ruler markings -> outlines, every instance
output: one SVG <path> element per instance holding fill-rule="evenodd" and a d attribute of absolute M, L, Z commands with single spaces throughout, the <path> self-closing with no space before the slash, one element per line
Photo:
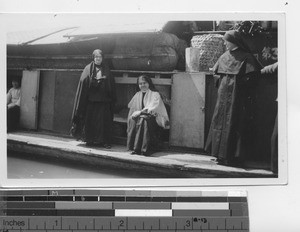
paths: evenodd
<path fill-rule="evenodd" d="M 128 197 L 128 198 L 121 196 L 76 196 L 74 200 L 81 201 L 85 200 L 96 201 L 119 201 L 126 202 L 125 198 L 129 202 L 133 201 L 166 202 L 207 202 L 211 203 L 216 202 L 233 203 L 242 202 L 247 203 L 246 197 L 231 197 L 228 201 L 223 197 L 190 197 L 192 198 L 186 197 L 151 197 L 153 198 L 145 197 Z M 50 201 L 54 202 L 59 201 L 68 201 L 73 202 L 73 196 L 25 196 L 25 202 L 30 202 L 38 201 L 45 202 Z M 23 197 L 19 196 L 4 196 L 3 198 L 6 203 L 11 201 L 16 202 L 24 202 Z"/>
<path fill-rule="evenodd" d="M 192 229 L 189 225 L 188 227 L 187 224 L 179 226 L 179 225 L 176 221 L 175 228 L 169 227 L 169 225 L 167 225 L 167 230 L 175 229 L 178 230 L 196 230 L 198 229 L 193 226 L 192 227 Z M 214 226 L 212 222 L 208 222 L 208 226 L 209 225 L 206 229 L 211 230 L 217 229 L 218 230 L 225 229 L 218 225 Z M 153 230 L 153 228 L 154 227 L 150 226 L 145 227 L 145 220 L 144 223 L 143 228 L 135 226 L 134 227 L 135 230 L 143 229 L 144 230 Z M 239 229 L 243 229 L 235 226 L 234 226 L 231 229 L 235 230 Z M 84 232 L 84 228 L 79 226 L 78 226 L 77 230 L 83 230 Z M 69 226 L 69 231 L 70 229 L 74 230 L 75 229 L 74 227 L 72 228 L 70 224 Z M 111 224 L 111 228 L 106 228 L 112 230 L 115 229 L 112 225 Z M 85 227 L 85 231 L 86 230 L 92 229 L 92 228 Z M 159 223 L 159 227 L 154 229 L 161 229 Z M 126 227 L 125 227 L 125 229 L 131 229 Z M 187 223 L 187 220 L 183 221 Z M 201 228 L 202 230 L 206 228 Z M 119 228 L 121 227 L 117 228 L 116 229 L 121 229 Z M 104 229 L 106 229 L 105 228 L 101 227 Z M 211 220 L 216 220 L 214 219 L 213 219 Z M 35 229 L 40 229 L 38 228 L 37 228 Z M 192 225 L 194 224 L 190 224 Z"/>
<path fill-rule="evenodd" d="M 223 227 L 237 231 L 238 228 L 243 229 L 249 227 L 248 210 L 247 199 L 245 196 L 237 194 L 231 197 L 224 198 L 224 194 L 219 197 L 216 192 L 201 194 L 204 196 L 191 199 L 192 196 L 198 196 L 193 192 L 191 197 L 184 197 L 186 195 L 178 193 L 175 198 L 173 194 L 161 194 L 151 192 L 151 197 L 142 197 L 144 192 L 140 191 L 138 197 L 130 191 L 131 196 L 120 196 L 116 194 L 102 192 L 104 196 L 98 195 L 95 199 L 90 199 L 91 203 L 103 200 L 107 203 L 110 197 L 112 201 L 111 203 L 112 208 L 116 208 L 115 200 L 122 199 L 126 202 L 128 207 L 137 208 L 148 208 L 152 207 L 155 208 L 156 206 L 150 204 L 151 202 L 159 204 L 166 203 L 172 207 L 173 202 L 190 202 L 191 204 L 195 204 L 195 202 L 207 202 L 206 206 L 210 205 L 216 207 L 218 210 L 217 204 L 227 201 L 227 206 L 230 202 L 229 209 L 230 214 L 222 217 L 218 219 L 210 216 L 219 216 L 214 214 L 214 212 L 210 210 L 206 212 L 203 210 L 196 211 L 186 206 L 186 210 L 179 210 L 178 208 L 173 212 L 167 225 L 167 231 L 173 230 L 171 225 L 175 222 L 175 230 L 189 230 L 205 229 L 204 225 L 206 225 L 208 230 L 216 229 L 220 232 Z M 47 201 L 57 203 L 67 203 L 67 201 L 74 202 L 74 200 L 80 200 L 84 201 L 88 199 L 84 197 L 77 198 L 74 199 L 75 190 L 72 190 L 73 196 L 67 196 L 68 192 L 51 192 L 52 196 L 40 196 L 32 194 L 31 196 L 22 197 L 22 201 L 18 196 L 10 195 L 6 197 L 8 201 L 12 202 L 17 201 L 30 203 L 30 198 L 36 201 L 46 200 Z M 78 213 L 82 213 L 84 217 L 93 216 L 93 213 L 87 214 L 86 210 L 78 209 L 73 205 L 75 210 L 71 210 L 74 212 L 57 210 L 57 215 L 61 215 L 60 226 L 63 231 L 63 222 L 66 216 L 78 216 Z M 139 229 L 155 231 L 157 224 L 153 218 L 153 217 L 158 215 L 148 215 L 149 218 L 144 217 L 142 224 L 142 228 L 137 228 L 137 225 L 134 225 L 135 230 Z M 208 223 L 193 221 L 193 218 L 183 221 L 189 223 L 189 225 L 182 224 L 182 221 L 180 225 L 176 222 L 179 222 L 183 216 L 200 216 L 199 220 L 202 219 L 208 218 Z M 43 205 L 37 206 L 35 210 L 31 209 L 27 211 L 22 211 L 27 213 L 41 216 L 35 216 L 33 217 L 43 219 Z M 117 221 L 113 220 L 118 215 L 113 215 L 107 218 L 111 220 L 109 228 L 111 232 L 114 227 L 120 231 L 120 226 Z M 59 227 L 55 227 L 54 224 L 48 224 L 44 221 L 41 227 L 35 225 L 37 229 L 41 228 L 53 230 Z M 96 219 L 93 218 L 92 226 L 87 226 L 87 224 L 82 224 L 84 231 L 91 229 L 96 229 Z M 158 226 L 159 230 L 163 229 L 161 221 L 165 219 L 158 218 Z M 125 229 L 129 230 L 128 217 L 125 217 L 126 221 Z M 18 227 L 18 229 L 24 230 L 29 230 L 24 224 L 24 227 Z M 15 213 L 11 218 L 16 219 L 19 214 Z M 194 215 L 195 212 L 199 213 L 200 212 L 205 214 L 203 215 Z M 103 231 L 105 229 L 104 224 L 101 226 Z M 74 230 L 69 223 L 69 229 Z M 103 214 L 100 218 L 108 216 Z M 78 221 L 77 222 L 77 231 L 79 226 Z M 77 205 L 79 209 L 83 206 Z M 121 207 L 126 208 L 126 204 Z M 205 207 L 205 203 L 200 207 Z M 130 217 L 134 220 L 135 216 Z M 28 220 L 27 227 L 29 224 L 29 218 Z M 232 221 L 229 223 L 228 218 Z M 131 205 L 129 203 L 137 203 Z M 26 205 L 22 206 L 26 209 Z M 90 209 L 87 205 L 86 209 Z M 10 208 L 15 210 L 18 208 Z M 5 218 L 9 218 L 8 214 Z M 144 202 L 137 202 L 139 201 L 146 201 Z M 45 206 L 44 210 L 48 208 Z M 183 195 L 183 197 L 179 197 L 179 196 Z M 144 204 L 141 206 L 138 204 Z M 225 210 L 219 210 L 220 212 Z M 113 227 L 112 224 L 116 224 Z"/>
<path fill-rule="evenodd" d="M 41 195 L 88 195 L 116 196 L 153 196 L 151 197 L 160 196 L 158 197 L 164 196 L 173 197 L 178 196 L 176 197 L 183 196 L 189 197 L 198 196 L 202 197 L 208 196 L 219 197 L 223 196 L 232 197 L 242 197 L 247 198 L 246 193 L 243 194 L 242 191 L 233 191 L 227 192 L 223 191 L 163 191 L 135 190 L 90 190 L 86 189 L 66 190 L 55 189 L 53 190 L 25 190 L 21 191 L 11 190 L 1 190 L 2 195 L 12 195 L 16 196 Z"/>

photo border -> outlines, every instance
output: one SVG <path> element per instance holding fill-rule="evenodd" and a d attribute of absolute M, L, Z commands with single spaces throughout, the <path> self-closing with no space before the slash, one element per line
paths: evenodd
<path fill-rule="evenodd" d="M 78 187 L 82 188 L 101 187 L 167 187 L 178 186 L 182 187 L 221 186 L 235 186 L 274 185 L 284 185 L 288 183 L 288 160 L 287 137 L 287 65 L 286 42 L 286 12 L 273 13 L 267 12 L 254 13 L 246 12 L 239 12 L 229 13 L 215 12 L 169 13 L 162 13 L 158 12 L 152 14 L 169 15 L 169 21 L 174 20 L 202 21 L 209 20 L 233 20 L 278 21 L 278 63 L 279 61 L 278 75 L 278 111 L 278 178 L 194 178 L 142 179 L 138 178 L 130 179 L 7 179 L 7 155 L 2 155 L 0 160 L 1 166 L 0 177 L 0 185 L 2 188 L 33 187 Z M 9 23 L 6 19 L 9 14 L 9 18 L 13 13 L 7 13 L 0 15 L 1 28 L 6 28 L 0 34 L 0 41 L 6 41 L 6 33 L 9 27 Z M 1 70 L 2 77 L 6 77 L 6 42 L 1 44 L 1 51 L 0 62 L 2 67 Z M 0 128 L 1 132 L 1 149 L 2 154 L 7 154 L 6 137 L 6 124 L 2 123 Z M 6 78 L 2 78 L 2 85 L 3 100 L 6 93 Z M 1 117 L 2 121 L 5 122 L 6 117 L 5 110 L 2 110 Z M 87 13 L 75 13 L 78 14 L 89 14 Z M 140 13 L 129 13 L 134 14 L 140 15 Z M 96 14 L 104 14 L 99 12 Z M 151 14 L 149 13 L 141 13 L 144 14 Z M 2 105 L 4 109 L 4 102 Z"/>

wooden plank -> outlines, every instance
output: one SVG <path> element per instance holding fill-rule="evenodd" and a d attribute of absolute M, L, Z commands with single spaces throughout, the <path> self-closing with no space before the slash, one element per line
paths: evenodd
<path fill-rule="evenodd" d="M 50 71 L 42 71 L 41 73 L 39 86 L 40 86 L 39 106 L 38 115 L 38 129 L 50 131 L 53 131 L 54 106 L 55 92 L 55 80 L 56 72 L 57 71 L 54 70 Z"/>
<path fill-rule="evenodd" d="M 171 105 L 170 140 L 170 145 L 173 146 L 202 149 L 203 149 L 204 145 L 204 125 L 205 111 L 203 110 L 205 106 L 204 98 L 205 88 L 205 80 L 202 79 L 206 77 L 200 73 L 195 73 L 191 74 L 187 73 L 182 73 L 173 76 L 173 82 L 171 93 L 172 98 Z"/>
<path fill-rule="evenodd" d="M 226 33 L 226 31 L 195 31 L 194 33 L 195 35 L 206 34 L 222 34 L 222 35 Z"/>
<path fill-rule="evenodd" d="M 136 84 L 137 80 L 137 78 L 135 77 L 115 77 L 115 80 L 116 84 Z M 168 85 L 168 86 L 172 85 L 172 79 L 155 78 L 152 79 L 154 85 Z"/>
<path fill-rule="evenodd" d="M 111 70 L 112 73 L 139 73 L 144 74 L 142 73 L 153 74 L 175 74 L 180 72 L 177 71 L 170 71 L 172 72 L 168 71 L 145 71 L 129 70 Z"/>
<path fill-rule="evenodd" d="M 73 55 L 63 56 L 65 55 L 57 56 L 46 56 L 48 55 L 42 56 L 36 56 L 28 55 L 18 56 L 14 56 L 8 55 L 7 58 L 10 59 L 24 59 L 28 58 L 36 60 L 55 59 L 60 60 L 77 59 L 91 59 L 91 56 L 89 55 Z"/>
<path fill-rule="evenodd" d="M 20 115 L 20 125 L 22 128 L 31 129 L 37 129 L 38 117 L 38 109 L 39 93 L 39 89 L 40 71 L 38 70 L 31 70 L 33 71 L 24 70 L 22 76 L 21 90 Z"/>
<path fill-rule="evenodd" d="M 8 58 L 19 59 L 29 58 L 34 59 L 89 59 L 92 57 L 89 55 L 55 55 L 57 56 L 50 55 L 38 56 L 29 54 L 29 55 L 16 56 L 14 55 L 9 55 Z M 150 57 L 150 54 L 146 53 L 140 53 L 138 54 L 105 54 L 106 59 L 119 59 L 134 58 L 138 59 L 141 58 L 145 58 Z M 165 54 L 154 54 L 156 55 L 151 55 L 151 57 L 163 57 L 167 55 Z"/>
<path fill-rule="evenodd" d="M 116 114 L 115 113 L 113 120 L 115 122 L 123 123 L 127 124 L 127 118 L 122 117 Z"/>
<path fill-rule="evenodd" d="M 82 69 L 61 69 L 57 68 L 59 69 L 56 69 L 52 68 L 54 69 L 48 68 L 42 68 L 37 70 L 44 71 L 57 71 L 72 72 L 81 72 L 84 70 Z M 15 70 L 25 70 L 22 68 L 11 68 L 7 69 L 12 71 Z"/>

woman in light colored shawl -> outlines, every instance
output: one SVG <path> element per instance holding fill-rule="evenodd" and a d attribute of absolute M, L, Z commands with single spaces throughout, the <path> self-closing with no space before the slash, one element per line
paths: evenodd
<path fill-rule="evenodd" d="M 160 127 L 165 129 L 169 129 L 169 118 L 164 104 L 160 95 L 156 90 L 152 82 L 151 78 L 145 75 L 141 75 L 137 80 L 137 92 L 129 103 L 128 106 L 129 108 L 127 136 L 127 149 L 133 152 L 130 153 L 134 154 L 149 155 L 149 149 L 152 145 L 157 144 L 157 133 Z"/>

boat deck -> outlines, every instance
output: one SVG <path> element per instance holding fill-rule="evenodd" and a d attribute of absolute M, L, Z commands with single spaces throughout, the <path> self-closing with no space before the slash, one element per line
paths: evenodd
<path fill-rule="evenodd" d="M 8 151 L 23 152 L 25 157 L 26 154 L 57 158 L 63 160 L 70 160 L 84 164 L 90 164 L 118 170 L 122 169 L 145 173 L 156 173 L 158 178 L 185 178 L 189 177 L 200 178 L 263 178 L 276 177 L 276 175 L 262 167 L 261 169 L 253 168 L 241 168 L 218 165 L 215 161 L 213 157 L 198 153 L 187 153 L 179 151 L 162 151 L 154 153 L 149 157 L 137 155 L 132 155 L 127 151 L 125 146 L 119 145 L 113 145 L 112 149 L 106 149 L 98 147 L 88 147 L 83 143 L 72 138 L 50 135 L 33 132 L 15 132 L 7 134 L 7 147 Z"/>

